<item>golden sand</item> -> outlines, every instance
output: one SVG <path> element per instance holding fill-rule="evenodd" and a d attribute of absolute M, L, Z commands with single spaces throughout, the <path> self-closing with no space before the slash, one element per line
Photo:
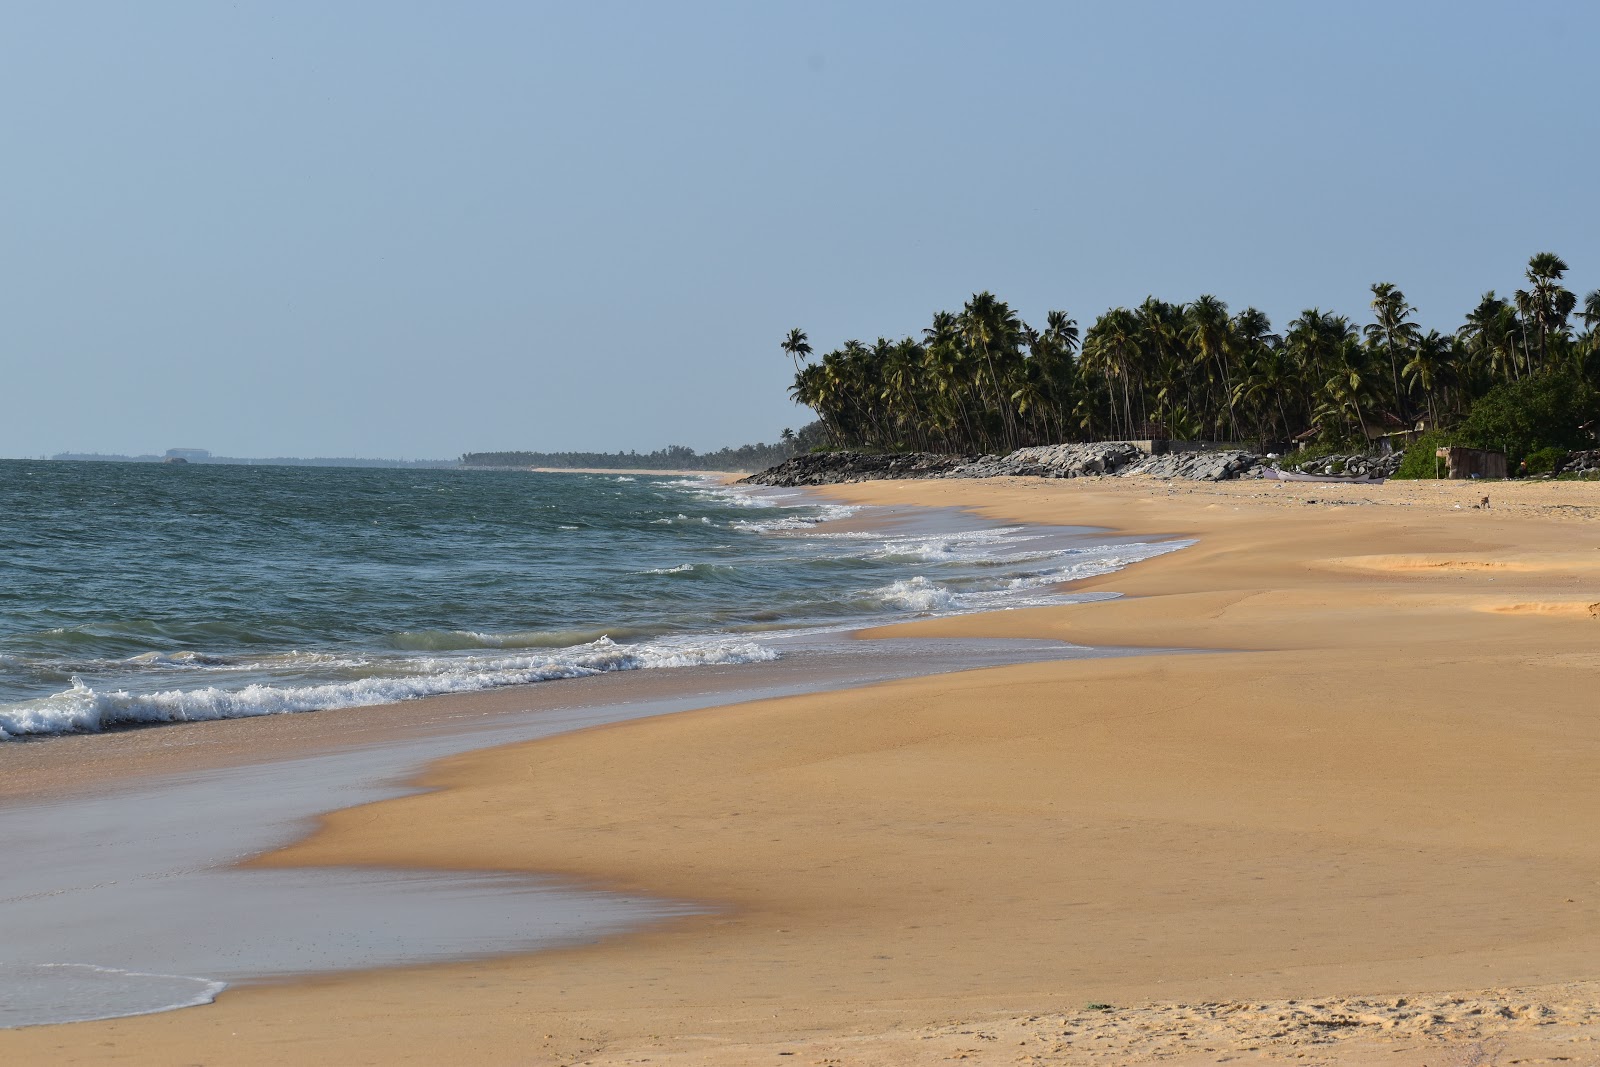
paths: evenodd
<path fill-rule="evenodd" d="M 885 633 L 1060 638 L 1085 644 L 1202 651 L 997 668 L 647 720 L 446 759 L 424 776 L 436 791 L 331 814 L 306 841 L 257 861 L 270 865 L 363 864 L 556 872 L 587 884 L 712 903 L 718 911 L 576 950 L 230 990 L 207 1009 L 0 1033 L 0 1063 L 944 1063 L 1455 1063 L 1600 1063 L 1600 618 L 1600 484 L 1493 485 L 1473 485 L 1175 484 L 1131 480 L 866 483 L 834 491 L 859 502 L 971 506 L 995 519 L 1093 525 L 1198 544 L 1082 586 L 1125 594 L 1121 600 L 930 620 Z"/>

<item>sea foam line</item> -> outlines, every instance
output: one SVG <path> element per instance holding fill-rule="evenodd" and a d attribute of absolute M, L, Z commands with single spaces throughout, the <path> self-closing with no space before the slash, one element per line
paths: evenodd
<path fill-rule="evenodd" d="M 760 662 L 778 658 L 775 650 L 751 641 L 706 638 L 698 642 L 619 645 L 603 637 L 587 645 L 544 656 L 437 658 L 396 664 L 413 673 L 405 677 L 385 676 L 303 686 L 251 685 L 233 691 L 213 686 L 152 692 L 97 691 L 75 677 L 70 690 L 0 708 L 0 739 L 88 732 L 135 724 L 207 721 L 390 703 L 416 698 L 621 671 Z"/>
<path fill-rule="evenodd" d="M 92 964 L 56 962 L 29 964 L 0 963 L 0 982 L 23 981 L 35 992 L 47 992 L 51 978 L 70 973 L 84 976 L 92 982 L 108 979 L 121 982 L 108 991 L 111 997 L 86 998 L 82 989 L 73 990 L 83 1002 L 82 1009 L 64 1018 L 58 1012 L 41 1012 L 29 1019 L 28 1005 L 11 1005 L 12 1010 L 0 1014 L 0 1030 L 65 1022 L 82 1022 L 154 1014 L 212 1003 L 227 986 L 227 982 L 201 977 L 134 971 Z M 152 983 L 169 986 L 175 982 L 195 987 L 191 996 L 136 1007 L 129 1003 L 113 1008 L 108 1002 L 120 994 L 139 993 Z M 21 972 L 13 976 L 7 972 Z"/>

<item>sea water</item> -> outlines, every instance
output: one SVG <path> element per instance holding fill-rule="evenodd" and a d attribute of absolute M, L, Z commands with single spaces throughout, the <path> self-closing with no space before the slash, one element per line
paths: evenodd
<path fill-rule="evenodd" d="M 402 794 L 418 766 L 444 755 L 623 719 L 942 670 L 1103 653 L 1049 642 L 841 640 L 862 624 L 1061 600 L 1059 585 L 1176 548 L 1087 530 L 994 525 L 954 511 L 855 509 L 800 492 L 727 486 L 707 477 L 0 462 L 0 774 L 8 742 L 140 724 L 308 711 L 628 670 L 699 669 L 716 684 L 619 704 L 575 702 L 566 711 L 515 713 L 450 731 L 398 736 L 379 745 L 0 806 L 8 862 L 0 865 L 0 1028 L 128 1015 L 207 1003 L 228 983 L 385 965 L 467 958 L 578 943 L 699 908 L 687 902 L 620 897 L 508 873 L 241 868 L 238 861 L 293 840 L 316 813 Z"/>
<path fill-rule="evenodd" d="M 1062 581 L 1099 574 L 1176 547 L 1064 530 L 998 526 L 951 516 L 940 522 L 861 516 L 861 529 L 838 528 L 858 510 L 797 492 L 724 485 L 710 478 L 460 470 L 409 470 L 0 461 L 0 741 L 159 722 L 206 720 L 372 704 L 622 670 L 682 668 L 772 660 L 792 636 L 941 613 L 1002 608 L 1049 601 Z"/>

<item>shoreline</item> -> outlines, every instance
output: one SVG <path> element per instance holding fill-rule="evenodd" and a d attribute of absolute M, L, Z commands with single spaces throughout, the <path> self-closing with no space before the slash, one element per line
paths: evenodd
<path fill-rule="evenodd" d="M 677 469 L 613 468 L 533 467 L 521 468 L 473 468 L 489 470 L 522 470 L 535 473 L 562 473 L 599 475 L 701 477 L 724 484 L 743 478 L 753 472 L 741 472 Z"/>
<path fill-rule="evenodd" d="M 146 1061 L 210 1053 L 233 1062 L 270 1062 L 269 1046 L 236 1040 L 293 1017 L 289 1040 L 313 1059 L 335 1059 L 378 1041 L 394 1061 L 475 1047 L 485 1059 L 735 1062 L 775 1036 L 806 1037 L 794 1050 L 872 1040 L 876 1062 L 911 1062 L 941 1022 L 1057 1011 L 1077 998 L 1120 1002 L 1463 989 L 1585 982 L 1600 938 L 1589 827 L 1600 810 L 1584 759 L 1598 743 L 1583 701 L 1590 684 L 1600 531 L 1577 516 L 1596 515 L 1600 494 L 1585 489 L 1494 486 L 1495 510 L 1466 514 L 1481 485 L 1378 492 L 1365 488 L 904 482 L 828 488 L 845 501 L 970 507 L 991 518 L 1197 534 L 1200 544 L 1074 587 L 1117 586 L 1123 600 L 949 617 L 882 629 L 886 635 L 1064 638 L 1080 643 L 1244 650 L 1232 653 L 1005 667 L 647 720 L 448 759 L 424 777 L 434 792 L 332 814 L 309 839 L 267 858 L 272 864 L 370 864 L 549 871 L 686 899 L 726 899 L 739 910 L 589 948 L 483 963 L 370 972 L 231 994 L 206 1010 L 0 1034 L 0 1050 L 92 1060 L 97 1033 Z M 1507 721 L 1536 669 L 1547 700 Z M 1042 1062 L 1081 1062 L 1070 1042 Z M 433 997 L 464 1013 L 446 1024 Z"/>

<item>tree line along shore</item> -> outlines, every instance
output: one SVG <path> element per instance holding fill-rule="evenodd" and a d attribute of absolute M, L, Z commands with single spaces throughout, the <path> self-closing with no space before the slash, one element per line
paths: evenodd
<path fill-rule="evenodd" d="M 566 452 L 506 451 L 465 453 L 458 462 L 461 467 L 505 468 L 602 469 L 741 471 L 761 470 L 780 464 L 795 454 L 827 443 L 818 424 L 796 431 L 786 428 L 777 444 L 757 443 L 700 453 L 689 447 L 676 445 L 646 453 L 634 451 L 609 453 L 572 451 Z"/>
<path fill-rule="evenodd" d="M 977 293 L 957 312 L 939 311 L 919 337 L 846 342 L 816 359 L 806 332 L 792 329 L 780 347 L 795 363 L 792 398 L 816 412 L 826 447 L 882 452 L 999 454 L 1030 446 L 1089 441 L 1171 440 L 1227 442 L 1265 454 L 1363 454 L 1381 450 L 1385 436 L 1399 448 L 1446 443 L 1504 451 L 1514 470 L 1555 471 L 1568 453 L 1595 448 L 1600 424 L 1600 289 L 1580 299 L 1564 285 L 1568 265 L 1548 251 L 1529 259 L 1525 286 L 1506 297 L 1487 291 L 1454 331 L 1423 330 L 1402 290 L 1390 282 L 1374 283 L 1367 322 L 1313 307 L 1298 314 L 1280 334 L 1254 306 L 1235 312 L 1214 295 L 1176 304 L 1150 297 L 1136 307 L 1112 307 L 1084 330 L 1064 311 L 1049 311 L 1042 329 L 1030 326 L 1005 302 L 988 292 Z"/>

